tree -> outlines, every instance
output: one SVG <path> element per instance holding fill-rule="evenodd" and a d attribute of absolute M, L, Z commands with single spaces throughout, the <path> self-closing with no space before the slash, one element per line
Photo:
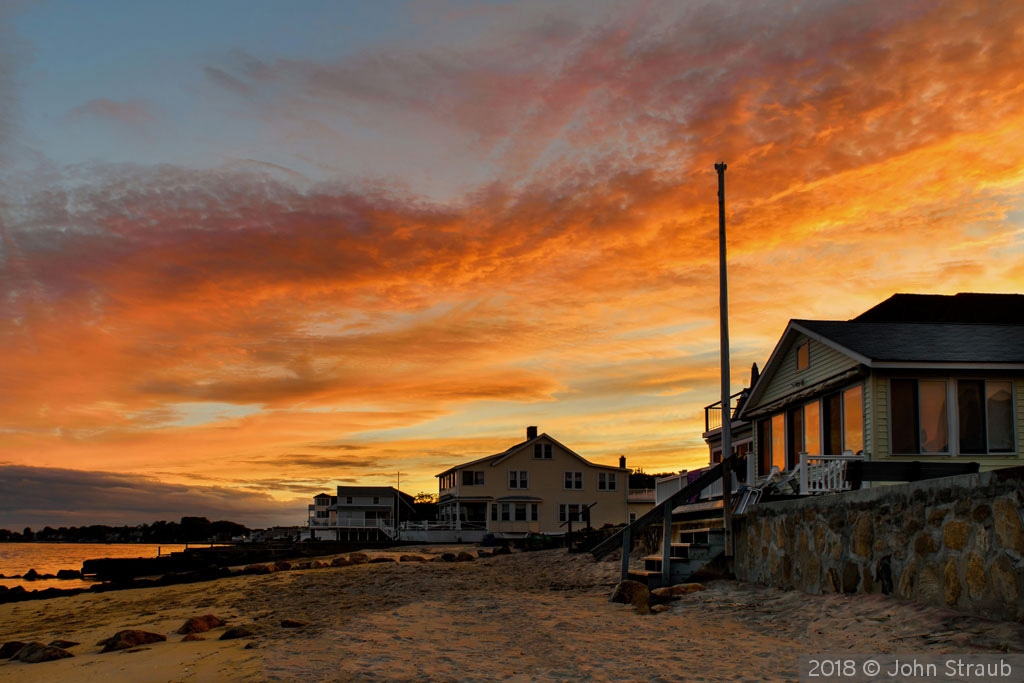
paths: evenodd
<path fill-rule="evenodd" d="M 413 499 L 413 506 L 417 520 L 432 520 L 437 518 L 437 504 L 438 498 L 437 494 L 425 492 L 418 492 Z"/>

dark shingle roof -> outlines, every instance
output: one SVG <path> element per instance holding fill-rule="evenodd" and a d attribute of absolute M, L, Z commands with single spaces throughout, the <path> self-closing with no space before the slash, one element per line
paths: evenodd
<path fill-rule="evenodd" d="M 873 361 L 880 362 L 990 363 L 1024 363 L 1024 325 L 892 322 L 793 320 L 793 323 Z"/>
<path fill-rule="evenodd" d="M 1024 294 L 983 293 L 959 293 L 955 295 L 934 295 L 897 293 L 852 320 L 856 322 L 912 322 L 994 324 L 1011 324 L 1024 325 Z"/>

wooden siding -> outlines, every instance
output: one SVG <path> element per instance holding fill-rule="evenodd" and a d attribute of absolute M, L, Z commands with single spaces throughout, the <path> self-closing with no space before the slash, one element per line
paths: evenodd
<path fill-rule="evenodd" d="M 867 382 L 872 388 L 872 401 L 867 405 L 873 417 L 873 437 L 871 443 L 870 456 L 872 460 L 876 460 L 888 457 L 890 451 L 889 446 L 888 380 L 886 377 L 873 373 Z"/>
<path fill-rule="evenodd" d="M 783 355 L 769 384 L 761 395 L 757 405 L 764 405 L 811 386 L 846 371 L 856 368 L 859 364 L 856 360 L 802 334 L 797 334 Z M 796 347 L 805 340 L 809 340 L 809 367 L 802 371 L 796 371 Z M 793 385 L 798 381 L 803 383 L 798 387 Z"/>
<path fill-rule="evenodd" d="M 864 379 L 862 386 L 863 395 L 862 398 L 863 428 L 863 446 L 866 457 L 870 459 L 873 452 L 872 437 L 874 430 L 874 418 L 872 409 L 872 397 L 875 393 L 873 385 L 870 377 Z"/>

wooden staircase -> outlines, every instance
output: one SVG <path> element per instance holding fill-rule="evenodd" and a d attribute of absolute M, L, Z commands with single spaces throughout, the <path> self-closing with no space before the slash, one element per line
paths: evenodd
<path fill-rule="evenodd" d="M 705 471 L 697 478 L 667 498 L 650 511 L 597 545 L 591 551 L 595 558 L 599 559 L 617 547 L 621 547 L 621 579 L 645 576 L 648 586 L 665 586 L 683 582 L 697 571 L 722 556 L 732 556 L 729 547 L 731 541 L 725 528 L 714 529 L 709 527 L 689 536 L 681 535 L 677 543 L 673 543 L 672 534 L 673 511 L 676 506 L 683 505 L 713 483 L 723 479 L 724 467 L 728 466 L 730 476 L 724 481 L 731 482 L 731 472 L 743 466 L 744 456 L 729 458 Z M 645 568 L 642 573 L 630 570 L 630 556 L 634 542 L 640 532 L 659 523 L 662 528 L 662 557 L 644 557 Z M 723 525 L 727 526 L 731 520 L 731 507 L 723 507 Z M 661 577 L 656 579 L 652 576 L 657 568 L 661 570 Z M 698 562 L 703 562 L 700 568 L 695 568 Z M 681 581 L 674 580 L 683 576 Z M 703 537 L 700 532 L 707 532 Z"/>
<path fill-rule="evenodd" d="M 628 572 L 628 578 L 642 582 L 652 588 L 689 582 L 695 574 L 723 556 L 725 551 L 725 530 L 721 528 L 690 529 L 679 533 L 679 541 L 670 544 L 668 578 L 666 583 L 665 575 L 662 570 L 663 554 L 651 555 L 643 557 L 644 569 Z"/>

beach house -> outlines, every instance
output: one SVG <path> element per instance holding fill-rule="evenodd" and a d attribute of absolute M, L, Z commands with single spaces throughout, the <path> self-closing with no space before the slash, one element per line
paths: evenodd
<path fill-rule="evenodd" d="M 757 455 L 748 461 L 748 478 L 765 474 L 774 466 L 783 471 L 795 468 L 802 458 L 820 462 L 841 457 L 891 463 L 977 461 L 982 471 L 1018 465 L 1024 446 L 1024 301 L 1022 294 L 968 294 L 952 296 L 897 294 L 850 321 L 791 319 L 740 411 L 739 418 L 752 426 L 753 451 Z"/>
<path fill-rule="evenodd" d="M 379 541 L 394 540 L 398 538 L 397 526 L 403 515 L 413 515 L 412 497 L 389 486 L 338 486 L 336 495 L 321 493 L 314 497 L 314 503 L 309 506 L 308 532 L 310 537 L 322 540 L 347 541 Z"/>
<path fill-rule="evenodd" d="M 527 427 L 526 439 L 498 453 L 452 467 L 437 475 L 439 486 L 439 519 L 467 529 L 483 529 L 500 538 L 519 538 L 531 532 L 560 535 L 566 533 L 571 524 L 575 529 L 587 526 L 598 527 L 627 523 L 628 469 L 622 456 L 617 466 L 594 464 L 545 433 L 538 434 L 536 426 Z"/>
<path fill-rule="evenodd" d="M 967 293 L 953 296 L 896 294 L 857 317 L 846 321 L 791 319 L 761 372 L 752 374 L 752 387 L 733 396 L 726 412 L 719 403 L 707 406 L 704 436 L 710 450 L 709 467 L 657 481 L 657 508 L 593 550 L 597 556 L 620 543 L 623 548 L 623 576 L 627 573 L 629 541 L 651 524 L 663 526 L 662 555 L 648 563 L 665 582 L 675 573 L 677 542 L 689 526 L 721 527 L 722 512 L 721 423 L 729 414 L 734 456 L 729 469 L 737 467 L 731 509 L 741 513 L 762 498 L 841 492 L 870 485 L 911 481 L 1020 466 L 1024 449 L 1024 295 Z M 711 535 L 703 541 L 713 552 L 726 546 Z"/>

